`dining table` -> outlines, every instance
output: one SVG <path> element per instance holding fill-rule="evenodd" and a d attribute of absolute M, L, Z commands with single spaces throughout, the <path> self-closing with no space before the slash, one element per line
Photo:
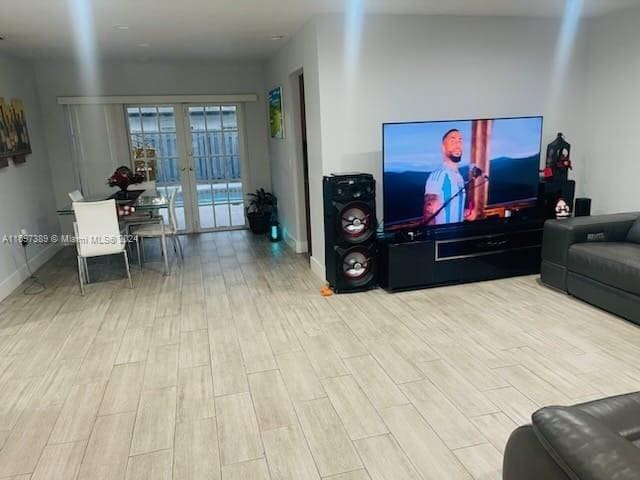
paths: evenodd
<path fill-rule="evenodd" d="M 164 218 L 157 213 L 161 209 L 167 209 L 169 206 L 169 201 L 167 197 L 157 192 L 149 192 L 145 190 L 129 190 L 125 192 L 119 192 L 110 195 L 102 194 L 87 195 L 82 201 L 86 202 L 101 201 L 114 199 L 116 203 L 116 207 L 118 211 L 123 211 L 125 206 L 130 207 L 126 210 L 132 214 L 126 215 L 119 215 L 119 222 L 128 232 L 128 228 L 133 225 L 156 221 L 164 227 Z M 165 274 L 168 274 L 168 261 L 165 235 L 161 236 L 161 246 L 164 259 Z M 57 209 L 57 214 L 63 216 L 74 215 L 73 204 L 69 203 L 61 208 Z"/>

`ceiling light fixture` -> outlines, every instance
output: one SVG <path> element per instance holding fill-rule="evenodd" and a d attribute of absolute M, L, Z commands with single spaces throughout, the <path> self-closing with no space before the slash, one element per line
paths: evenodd
<path fill-rule="evenodd" d="M 280 34 L 276 35 L 272 35 L 271 38 L 272 41 L 278 41 L 283 39 L 287 36 L 286 35 Z"/>
<path fill-rule="evenodd" d="M 147 48 L 151 45 L 150 44 L 145 42 L 146 43 L 141 43 L 137 44 L 138 47 L 143 48 Z"/>
<path fill-rule="evenodd" d="M 130 28 L 128 24 L 117 24 L 113 25 L 113 27 L 114 29 L 123 31 L 124 30 L 129 30 L 129 28 Z"/>

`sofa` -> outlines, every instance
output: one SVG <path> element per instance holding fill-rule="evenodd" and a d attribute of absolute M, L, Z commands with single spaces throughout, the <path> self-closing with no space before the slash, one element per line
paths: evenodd
<path fill-rule="evenodd" d="M 585 301 L 636 323 L 640 324 L 640 213 L 635 212 L 547 221 L 544 226 L 541 273 L 541 281 L 546 285 L 561 290 Z"/>
<path fill-rule="evenodd" d="M 503 463 L 503 480 L 640 480 L 640 392 L 585 403 L 569 407 L 549 407 L 539 410 L 532 415 L 532 423 L 518 428 L 512 433 L 505 448 Z"/>

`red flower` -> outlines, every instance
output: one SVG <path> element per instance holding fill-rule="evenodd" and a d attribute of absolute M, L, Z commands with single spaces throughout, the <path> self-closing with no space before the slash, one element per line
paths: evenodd
<path fill-rule="evenodd" d="M 112 176 L 108 178 L 107 182 L 110 187 L 119 187 L 122 191 L 126 190 L 129 185 L 136 184 L 140 183 L 144 181 L 144 177 L 138 174 L 134 174 L 131 169 L 125 166 L 121 166 L 116 170 Z"/>

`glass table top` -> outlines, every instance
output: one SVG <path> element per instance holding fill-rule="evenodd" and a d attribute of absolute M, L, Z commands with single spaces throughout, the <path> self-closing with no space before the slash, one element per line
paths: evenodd
<path fill-rule="evenodd" d="M 129 205 L 135 207 L 136 211 L 149 211 L 168 207 L 168 198 L 159 194 L 148 196 L 143 194 L 134 199 L 116 199 L 116 205 Z M 57 210 L 57 215 L 72 215 L 74 213 L 71 202 L 62 208 Z M 84 202 L 101 201 L 113 198 L 113 195 L 106 197 L 104 195 L 90 196 L 85 197 Z"/>

